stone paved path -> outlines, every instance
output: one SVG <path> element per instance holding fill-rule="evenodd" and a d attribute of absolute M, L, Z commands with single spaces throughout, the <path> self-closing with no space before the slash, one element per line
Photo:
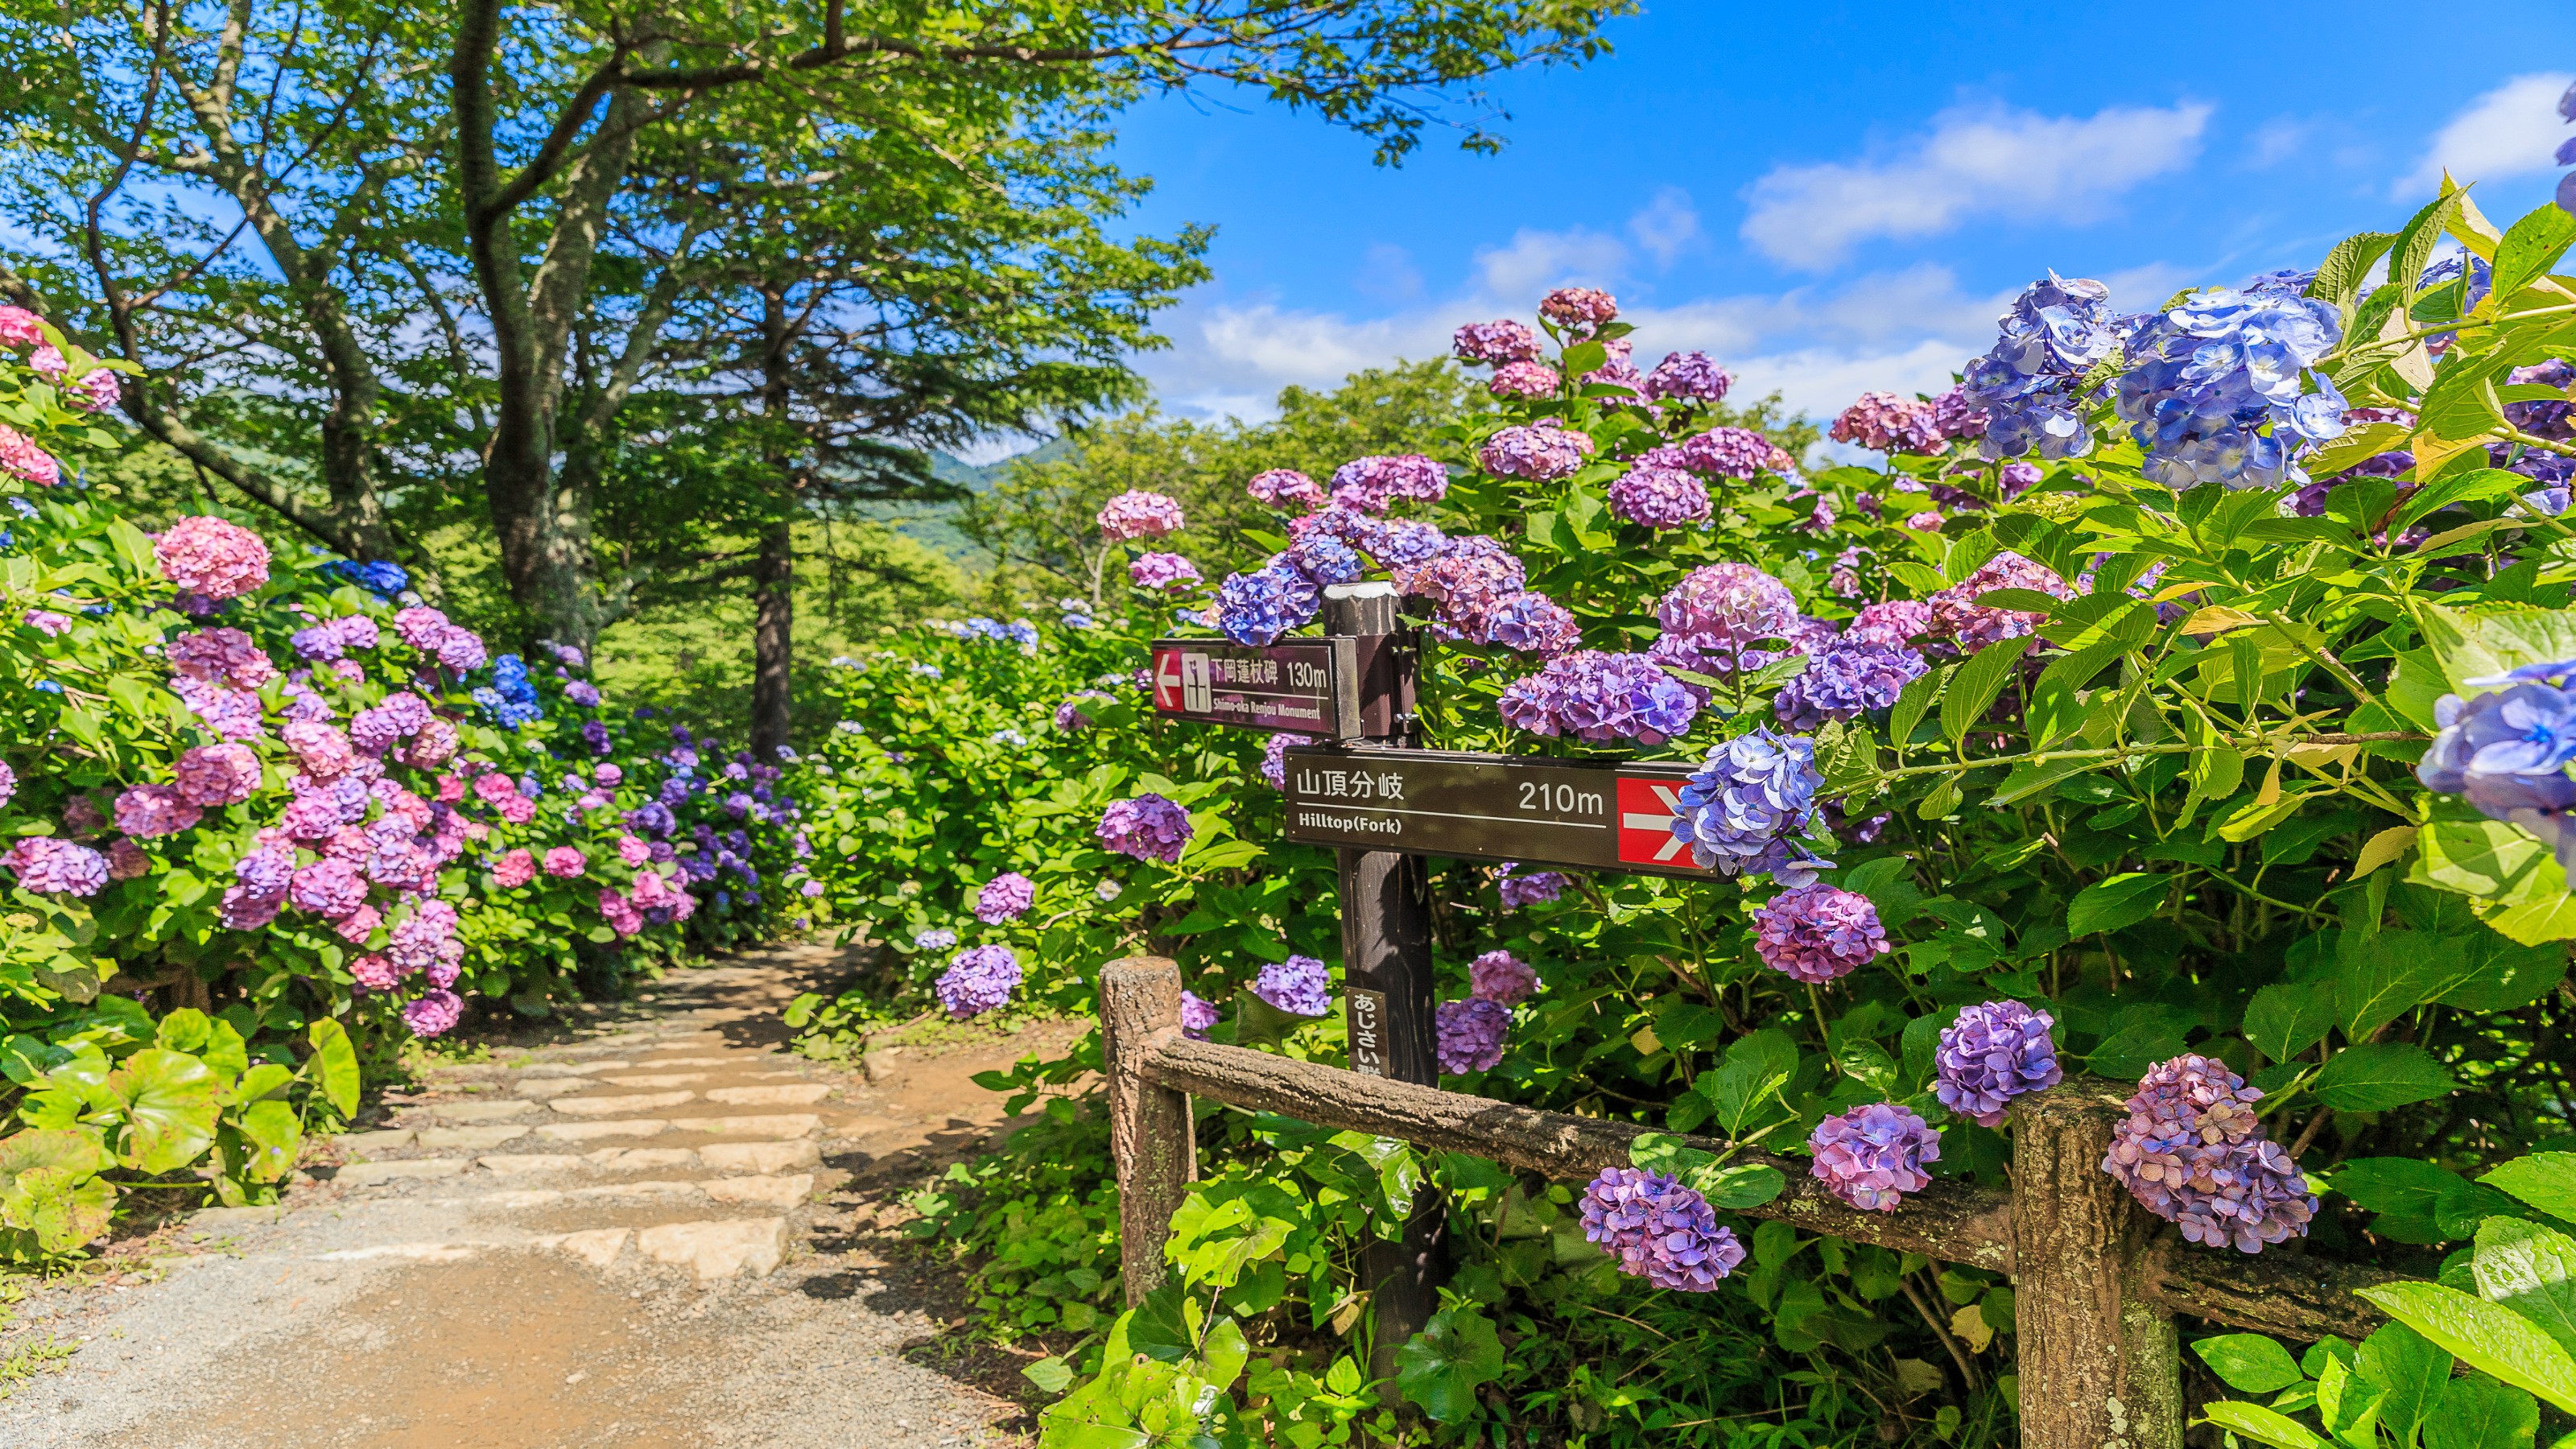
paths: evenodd
<path fill-rule="evenodd" d="M 989 1036 L 960 1048 L 880 1057 L 874 1077 L 824 1068 L 783 1052 L 777 1009 L 830 961 L 818 948 L 788 948 L 715 969 L 675 973 L 647 1003 L 608 1014 L 572 1039 L 436 1071 L 384 1129 L 337 1140 L 345 1162 L 296 1190 L 282 1208 L 200 1212 L 167 1241 L 157 1278 L 40 1294 L 20 1308 L 23 1329 L 82 1344 L 68 1366 L 0 1400 L 0 1445 L 144 1449 L 287 1446 L 960 1446 L 981 1443 L 1009 1406 L 899 1351 L 936 1333 L 919 1277 L 876 1217 L 900 1187 L 985 1140 L 997 1123 L 996 1098 L 966 1080 L 1037 1043 Z"/>

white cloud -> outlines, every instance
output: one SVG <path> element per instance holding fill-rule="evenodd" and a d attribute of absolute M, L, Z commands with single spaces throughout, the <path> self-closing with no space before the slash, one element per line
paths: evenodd
<path fill-rule="evenodd" d="M 2399 198 L 2433 193 L 2445 169 L 2462 184 L 2548 170 L 2564 124 L 2555 109 L 2559 98 L 2576 78 L 2566 73 L 2548 72 L 2517 76 L 2478 97 L 2435 134 L 2417 168 L 2394 188 Z"/>
<path fill-rule="evenodd" d="M 1648 205 L 1631 216 L 1627 225 L 1630 235 L 1663 266 L 1669 266 L 1678 255 L 1702 238 L 1700 218 L 1687 191 L 1677 187 L 1666 187 L 1659 191 Z"/>
<path fill-rule="evenodd" d="M 1816 288 L 1626 307 L 1641 365 L 1673 350 L 1705 350 L 1736 372 L 1740 394 L 1755 398 L 1776 389 L 1797 412 L 1829 417 L 1865 388 L 1938 391 L 1961 362 L 1992 343 L 1994 320 L 2011 295 L 1969 296 L 1946 268 L 1924 263 L 1901 271 L 1871 274 L 1829 291 Z M 1167 407 L 1196 416 L 1258 419 L 1272 415 L 1271 395 L 1284 384 L 1331 387 L 1353 370 L 1443 354 L 1458 322 L 1526 312 L 1529 297 L 1546 286 L 1585 277 L 1534 269 L 1543 254 L 1576 264 L 1599 254 L 1545 233 L 1523 233 L 1509 250 L 1512 261 L 1483 268 L 1515 283 L 1509 292 L 1477 285 L 1465 296 L 1376 318 L 1297 310 L 1271 302 L 1233 303 L 1193 298 L 1165 320 L 1175 348 L 1136 359 Z"/>
<path fill-rule="evenodd" d="M 1523 228 L 1503 247 L 1478 249 L 1474 259 L 1483 295 L 1514 298 L 1533 297 L 1552 286 L 1574 283 L 1601 286 L 1613 282 L 1624 269 L 1629 251 L 1617 238 L 1580 228 L 1559 232 Z"/>
<path fill-rule="evenodd" d="M 2087 221 L 2102 215 L 2114 198 L 2149 178 L 2182 168 L 2196 158 L 2212 107 L 2191 101 L 2168 108 L 2112 106 L 2089 118 L 2053 117 L 1999 106 L 1958 108 L 1934 116 L 1932 128 L 1883 160 L 1776 167 L 1746 189 L 1751 208 L 1741 232 L 1756 249 L 1789 266 L 1819 271 L 1837 264 L 1864 239 L 1926 236 L 1949 230 L 1977 214 L 2041 210 L 2058 220 Z"/>

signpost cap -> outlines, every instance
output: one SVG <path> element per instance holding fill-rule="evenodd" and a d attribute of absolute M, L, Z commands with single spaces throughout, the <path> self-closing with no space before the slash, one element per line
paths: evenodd
<path fill-rule="evenodd" d="M 1322 591 L 1323 597 L 1332 600 L 1351 600 L 1398 597 L 1394 583 L 1380 580 L 1326 585 Z"/>

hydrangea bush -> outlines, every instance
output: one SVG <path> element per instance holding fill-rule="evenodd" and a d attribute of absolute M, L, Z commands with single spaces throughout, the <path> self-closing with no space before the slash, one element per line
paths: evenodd
<path fill-rule="evenodd" d="M 666 726 L 609 716 L 576 651 L 500 652 L 411 593 L 397 565 L 333 560 L 212 512 L 181 516 L 151 535 L 84 488 L 51 448 L 74 460 L 86 439 L 63 419 L 114 397 L 114 380 L 18 312 L 0 311 L 0 413 L 19 460 L 0 496 L 0 816 L 0 1111 L 1 1257 L 68 1253 L 99 1233 L 121 1185 L 205 1168 L 224 1201 L 266 1200 L 293 1165 L 304 1129 L 354 1113 L 363 1070 L 392 1067 L 401 1043 L 453 1031 L 473 1001 L 531 1014 L 670 954 L 684 935 L 753 925 L 749 891 L 725 892 L 727 863 L 793 856 L 793 809 L 743 764 L 703 760 Z"/>
<path fill-rule="evenodd" d="M 2080 276 L 2037 277 L 1936 395 L 1867 394 L 1834 425 L 1869 466 L 1794 459 L 1725 406 L 1726 370 L 1696 355 L 1635 359 L 1614 298 L 1580 289 L 1457 334 L 1461 362 L 1491 371 L 1490 402 L 1426 454 L 1352 459 L 1327 486 L 1252 480 L 1277 522 L 1223 555 L 1179 527 L 1154 538 L 1215 586 L 1144 589 L 1028 656 L 921 636 L 853 666 L 834 817 L 858 841 L 827 868 L 835 909 L 1014 946 L 1028 967 L 1019 1000 L 1081 1011 L 1106 960 L 1147 951 L 1182 963 L 1194 1032 L 1337 1063 L 1341 1022 L 1254 1009 L 1258 977 L 1293 953 L 1338 970 L 1328 855 L 1279 840 L 1277 755 L 1257 736 L 1152 719 L 1142 643 L 1166 631 L 1262 640 L 1313 627 L 1325 581 L 1387 579 L 1423 640 L 1421 731 L 1442 748 L 1677 761 L 1693 771 L 1670 828 L 1706 878 L 1583 875 L 1521 862 L 1431 862 L 1442 1056 L 1455 1088 L 1649 1127 L 1639 1161 L 1580 1192 L 1478 1163 L 1227 1111 L 1203 1123 L 1203 1174 L 1168 1248 L 1191 1312 L 1272 1356 L 1181 1414 L 1223 1442 L 1277 1442 L 1327 1402 L 1362 1241 L 1393 1229 L 1424 1184 L 1443 1192 L 1457 1268 L 1435 1328 L 1393 1358 L 1398 1390 L 1434 1413 L 1440 1442 L 1739 1443 L 1735 1422 L 1796 1422 L 1807 1442 L 2008 1442 L 2016 1308 L 2006 1280 L 1744 1218 L 1789 1179 L 1693 1135 L 1789 1153 L 1846 1204 L 1890 1213 L 1943 1177 L 2005 1186 L 2016 1099 L 2085 1076 L 2136 1100 L 2104 1168 L 2195 1253 L 2302 1251 L 2435 1273 L 2484 1223 L 2532 1214 L 2479 1177 L 2575 1133 L 2561 1088 L 2576 793 L 2576 531 L 2568 524 L 2576 280 L 2556 273 L 2576 223 L 2553 206 L 2499 231 L 2453 190 L 2394 230 L 2346 240 L 2309 271 L 2194 289 L 2142 313 Z M 1082 1262 L 1101 1290 L 1042 1312 L 1067 1371 L 1116 1362 L 1160 1317 L 1107 1317 L 1115 1239 L 1104 1216 Z M 1114 696 L 1041 750 L 985 746 L 1089 687 Z M 998 927 L 972 920 L 973 890 L 1004 869 L 1035 882 L 1036 908 Z M 1090 1043 L 993 1079 L 1020 1099 L 1098 1066 Z M 1113 1371 L 1049 1411 L 1056 1429 L 1119 1424 Z"/>

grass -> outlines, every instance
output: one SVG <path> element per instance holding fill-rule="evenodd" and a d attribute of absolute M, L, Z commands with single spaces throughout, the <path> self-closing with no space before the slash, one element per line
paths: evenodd
<path fill-rule="evenodd" d="M 64 1343 L 47 1334 L 40 1340 L 29 1338 L 30 1329 L 12 1329 L 16 1319 L 16 1307 L 28 1294 L 23 1279 L 0 1276 L 0 1401 L 9 1398 L 16 1390 L 43 1373 L 59 1371 L 78 1350 L 77 1343 Z"/>

